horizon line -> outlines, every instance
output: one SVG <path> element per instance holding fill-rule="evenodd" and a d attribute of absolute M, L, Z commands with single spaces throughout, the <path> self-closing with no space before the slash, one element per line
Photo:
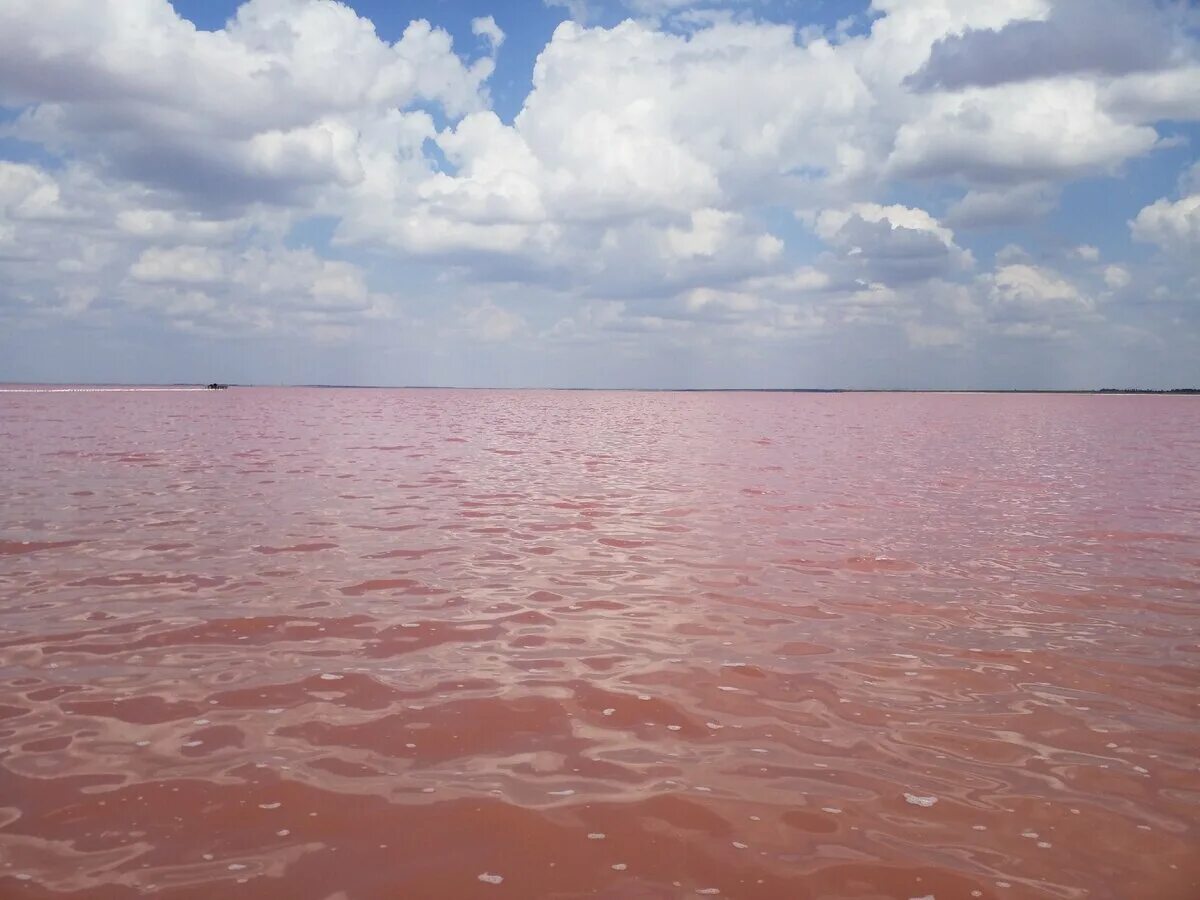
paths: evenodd
<path fill-rule="evenodd" d="M 947 388 L 871 387 L 631 387 L 456 385 L 424 384 L 257 383 L 183 382 L 97 382 L 0 381 L 0 392 L 35 392 L 38 387 L 57 390 L 102 391 L 106 389 L 152 390 L 157 389 L 208 390 L 210 384 L 216 383 L 228 388 L 298 388 L 321 389 L 418 390 L 529 391 L 626 392 L 666 393 L 928 393 L 951 394 L 1174 394 L 1179 395 L 1200 394 L 1200 387 L 1148 388 Z"/>

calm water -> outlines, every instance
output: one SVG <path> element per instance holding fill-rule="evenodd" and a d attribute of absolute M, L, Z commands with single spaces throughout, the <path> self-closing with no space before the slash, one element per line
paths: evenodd
<path fill-rule="evenodd" d="M 1200 898 L 1200 397 L 686 394 L 237 389 L 224 392 L 0 395 L 0 897 L 491 898 L 1104 898 Z"/>

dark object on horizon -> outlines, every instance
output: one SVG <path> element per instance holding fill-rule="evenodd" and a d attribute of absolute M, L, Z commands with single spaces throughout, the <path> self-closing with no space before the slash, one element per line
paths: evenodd
<path fill-rule="evenodd" d="M 228 388 L 227 384 L 214 383 L 207 384 L 207 389 L 212 390 L 222 390 Z"/>

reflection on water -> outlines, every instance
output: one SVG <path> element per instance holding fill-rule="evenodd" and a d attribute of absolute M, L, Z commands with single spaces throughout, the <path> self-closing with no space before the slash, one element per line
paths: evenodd
<path fill-rule="evenodd" d="M 1187 397 L 685 394 L 248 389 L 223 392 L 0 395 L 0 897 L 341 898 L 651 898 L 708 895 L 735 898 L 1200 898 L 1200 403 Z"/>

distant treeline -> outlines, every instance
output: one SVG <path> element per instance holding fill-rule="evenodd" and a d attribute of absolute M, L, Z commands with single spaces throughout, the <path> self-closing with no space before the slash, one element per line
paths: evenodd
<path fill-rule="evenodd" d="M 1152 389 L 1141 389 L 1129 388 L 1125 389 L 1109 388 L 1099 389 L 1098 393 L 1135 394 L 1200 394 L 1200 388 L 1179 388 L 1158 390 Z"/>

